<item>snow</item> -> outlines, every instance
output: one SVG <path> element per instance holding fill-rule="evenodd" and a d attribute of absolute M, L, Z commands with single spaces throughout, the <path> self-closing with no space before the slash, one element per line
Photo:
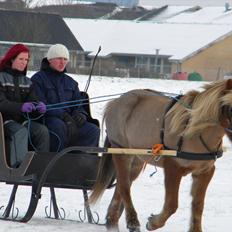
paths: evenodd
<path fill-rule="evenodd" d="M 197 6 L 195 5 L 204 6 L 224 6 L 225 2 L 227 2 L 231 3 L 231 1 L 225 0 L 226 1 L 218 0 L 186 0 L 188 1 L 184 0 L 139 0 L 139 5 L 142 6 L 154 6 L 173 5 L 184 5 Z M 63 4 L 64 1 L 50 0 L 31 0 L 30 2 L 30 6 L 32 7 L 37 6 L 55 4 Z M 67 1 L 70 3 L 68 4 L 72 3 L 74 4 L 78 2 L 84 4 L 86 1 L 87 3 L 90 1 L 86 0 L 74 0 L 70 1 Z M 3 1 L 5 0 L 0 0 Z"/>
<path fill-rule="evenodd" d="M 218 25 L 214 24 L 210 25 L 206 24 L 185 24 L 163 23 L 141 22 L 117 20 L 103 20 L 81 19 L 67 19 L 66 17 L 65 21 L 68 26 L 85 51 L 90 51 L 93 56 L 101 44 L 102 49 L 98 56 L 106 56 L 112 53 L 121 54 L 138 54 L 155 55 L 158 48 L 159 52 L 159 55 L 171 56 L 171 59 L 181 60 L 208 45 L 218 40 L 231 33 L 231 25 Z"/>
<path fill-rule="evenodd" d="M 144 6 L 148 5 L 149 6 L 155 6 L 172 5 L 178 5 L 199 6 L 224 6 L 226 2 L 230 3 L 231 4 L 232 2 L 228 0 L 222 1 L 224 0 L 140 0 L 139 3 L 139 5 Z"/>
<path fill-rule="evenodd" d="M 83 203 L 82 192 L 78 190 L 57 189 L 58 204 L 66 210 L 66 215 L 69 221 L 61 220 L 54 220 L 45 218 L 44 207 L 49 204 L 49 191 L 45 187 L 42 192 L 42 199 L 40 199 L 37 209 L 33 218 L 27 224 L 5 221 L 1 221 L 0 232 L 10 231 L 25 232 L 37 231 L 42 232 L 51 232 L 55 231 L 60 232 L 68 231 L 71 232 L 102 232 L 106 231 L 104 226 L 91 225 L 87 223 L 82 223 L 72 220 L 76 218 L 79 210 L 83 208 Z M 226 232 L 231 230 L 232 224 L 231 218 L 232 214 L 232 194 L 231 173 L 232 165 L 231 146 L 226 137 L 223 144 L 227 149 L 223 157 L 216 161 L 216 172 L 208 188 L 203 216 L 203 232 L 217 232 L 219 231 Z M 116 78 L 93 76 L 88 92 L 90 97 L 103 96 L 125 92 L 132 89 L 141 88 L 149 88 L 172 93 L 184 93 L 189 90 L 198 89 L 205 83 L 201 82 L 179 81 L 169 80 L 142 79 L 126 78 Z M 148 166 L 145 170 L 134 183 L 132 189 L 132 196 L 141 224 L 141 231 L 144 232 L 148 216 L 152 213 L 157 213 L 161 210 L 164 196 L 163 179 L 163 170 L 158 168 L 156 174 L 150 177 L 150 174 L 156 170 L 153 166 Z M 176 213 L 168 221 L 165 226 L 156 232 L 187 232 L 190 215 L 190 208 L 191 198 L 189 193 L 190 191 L 191 178 L 188 176 L 182 180 L 179 198 L 179 207 Z M 100 202 L 91 209 L 99 213 L 101 222 L 104 223 L 104 219 L 108 205 L 113 193 L 112 189 L 105 192 Z M 16 207 L 23 208 L 27 203 L 30 193 L 28 187 L 20 187 L 20 191 L 17 198 Z M 106 102 L 92 104 L 91 107 L 93 116 L 101 121 L 102 117 L 102 113 Z M 4 204 L 8 198 L 10 193 L 10 186 L 0 183 L 1 199 L 1 204 Z M 87 76 L 80 76 L 69 74 L 79 82 L 80 88 L 83 91 L 87 80 Z M 123 214 L 119 223 L 121 232 L 127 232 L 125 222 L 125 215 Z M 23 213 L 23 210 L 19 212 Z"/>
<path fill-rule="evenodd" d="M 189 11 L 181 13 L 174 17 L 172 17 L 166 20 L 166 22 L 173 23 L 213 23 L 218 24 L 216 23 L 225 24 L 231 24 L 232 22 L 231 20 L 232 16 L 232 12 L 230 11 L 228 11 L 226 12 L 224 7 L 205 7 L 201 9 L 194 12 L 189 12 Z"/>
<path fill-rule="evenodd" d="M 169 18 L 179 14 L 180 13 L 189 9 L 190 8 L 192 7 L 190 6 L 171 6 L 167 5 L 169 6 L 164 10 L 159 13 L 160 14 L 154 15 L 154 17 L 150 19 L 149 20 L 149 21 L 153 21 L 158 22 L 163 21 L 167 18 Z"/>

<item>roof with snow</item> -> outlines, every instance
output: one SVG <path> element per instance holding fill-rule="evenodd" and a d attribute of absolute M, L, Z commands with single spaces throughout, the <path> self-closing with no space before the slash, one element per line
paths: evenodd
<path fill-rule="evenodd" d="M 67 46 L 71 50 L 77 50 L 84 51 L 60 15 L 52 14 L 40 13 L 19 11 L 5 10 L 0 9 L 0 17 L 1 27 L 0 40 L 3 41 L 13 42 L 17 41 L 18 42 L 42 44 L 48 44 L 61 43 Z"/>
<path fill-rule="evenodd" d="M 232 34 L 232 29 L 231 25 L 203 24 L 167 23 L 141 22 L 116 20 L 96 20 L 74 19 L 65 19 L 65 21 L 85 51 L 90 52 L 90 55 L 94 55 L 97 51 L 100 45 L 102 49 L 99 56 L 108 56 L 112 54 L 117 54 L 126 55 L 130 54 L 149 55 L 155 55 L 158 48 L 159 55 L 170 56 L 170 59 L 175 60 L 184 60 L 196 53 L 222 39 Z"/>
<path fill-rule="evenodd" d="M 210 23 L 217 24 L 232 24 L 232 11 L 230 7 L 229 5 L 227 11 L 225 7 L 209 7 L 199 8 L 198 10 L 194 11 L 186 11 L 182 12 L 177 15 L 166 20 L 164 21 L 171 23 L 196 23 L 201 24 L 205 23 L 212 24 Z"/>
<path fill-rule="evenodd" d="M 193 11 L 198 9 L 202 9 L 198 6 L 174 6 L 166 5 L 165 9 L 163 6 L 163 10 L 158 13 L 151 16 L 148 20 L 152 21 L 161 22 L 165 21 L 166 19 L 171 18 L 184 12 L 188 12 Z M 157 8 L 160 9 L 162 8 Z"/>

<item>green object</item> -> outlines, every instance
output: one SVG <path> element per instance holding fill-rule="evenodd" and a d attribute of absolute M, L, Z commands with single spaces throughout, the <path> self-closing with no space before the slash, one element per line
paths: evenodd
<path fill-rule="evenodd" d="M 202 81 L 203 80 L 202 76 L 198 73 L 197 72 L 193 72 L 188 75 L 188 80 L 193 81 Z"/>

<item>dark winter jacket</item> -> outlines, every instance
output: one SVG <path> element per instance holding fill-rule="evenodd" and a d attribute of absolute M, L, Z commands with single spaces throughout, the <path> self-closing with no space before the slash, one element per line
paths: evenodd
<path fill-rule="evenodd" d="M 14 120 L 20 123 L 24 121 L 25 121 L 25 117 L 24 117 L 22 112 L 21 111 L 22 104 L 25 102 L 38 102 L 38 99 L 33 88 L 31 80 L 27 77 L 21 72 L 10 68 L 6 68 L 3 72 L 0 72 L 0 112 L 2 113 L 4 121 L 9 120 Z"/>
<path fill-rule="evenodd" d="M 58 72 L 50 67 L 48 62 L 45 57 L 42 62 L 40 71 L 34 74 L 31 79 L 33 83 L 40 101 L 44 102 L 46 105 L 64 102 L 73 101 L 81 99 L 80 91 L 78 85 L 79 84 L 64 72 Z M 45 115 L 47 117 L 51 116 L 55 116 L 63 119 L 65 111 L 71 115 L 75 115 L 75 112 L 81 112 L 87 114 L 84 110 L 82 106 L 77 106 L 75 107 L 66 108 L 64 109 L 48 110 Z"/>

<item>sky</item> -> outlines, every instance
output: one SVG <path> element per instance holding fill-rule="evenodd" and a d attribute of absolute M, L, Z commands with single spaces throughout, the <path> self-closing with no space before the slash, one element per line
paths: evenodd
<path fill-rule="evenodd" d="M 66 210 L 67 221 L 50 219 L 45 218 L 44 207 L 49 204 L 49 191 L 45 187 L 42 192 L 42 197 L 39 202 L 37 209 L 32 219 L 27 224 L 5 221 L 0 221 L 0 232 L 10 231 L 21 232 L 30 232 L 34 231 L 43 232 L 62 232 L 66 231 L 73 232 L 105 232 L 105 226 L 95 225 L 74 221 L 79 211 L 83 209 L 83 203 L 82 192 L 78 190 L 57 189 L 58 204 Z M 208 188 L 203 216 L 203 232 L 227 232 L 231 230 L 232 226 L 232 189 L 231 178 L 232 166 L 231 145 L 226 136 L 223 141 L 223 145 L 226 150 L 222 158 L 216 160 L 216 172 Z M 147 79 L 123 78 L 116 78 L 93 76 L 88 91 L 90 98 L 100 96 L 123 93 L 132 89 L 143 88 L 148 88 L 171 93 L 184 93 L 189 90 L 196 89 L 201 90 L 201 86 L 205 83 L 200 82 Z M 148 165 L 145 170 L 134 183 L 132 189 L 132 197 L 141 225 L 141 231 L 146 232 L 145 227 L 147 220 L 151 213 L 155 214 L 161 210 L 164 196 L 163 179 L 163 173 L 162 169 L 158 168 L 156 173 L 151 178 L 150 175 L 156 169 L 152 166 Z M 191 198 L 190 195 L 190 188 L 191 180 L 190 176 L 186 176 L 181 183 L 179 199 L 179 207 L 177 211 L 168 221 L 164 227 L 155 231 L 160 232 L 187 232 L 189 223 Z M 103 223 L 107 208 L 113 193 L 113 189 L 106 190 L 100 202 L 91 209 L 98 212 L 100 217 L 100 222 Z M 30 191 L 28 187 L 21 187 L 18 193 L 15 207 L 19 207 L 21 215 L 25 211 L 25 207 L 29 199 Z M 92 115 L 101 122 L 103 110 L 105 106 L 106 102 L 91 104 Z M 0 206 L 6 203 L 12 187 L 0 182 L 1 202 Z M 80 76 L 69 74 L 79 82 L 80 89 L 84 90 L 88 76 Z M 125 215 L 123 214 L 119 222 L 120 232 L 128 232 L 125 223 Z M 31 76 L 32 72 L 28 74 Z"/>

